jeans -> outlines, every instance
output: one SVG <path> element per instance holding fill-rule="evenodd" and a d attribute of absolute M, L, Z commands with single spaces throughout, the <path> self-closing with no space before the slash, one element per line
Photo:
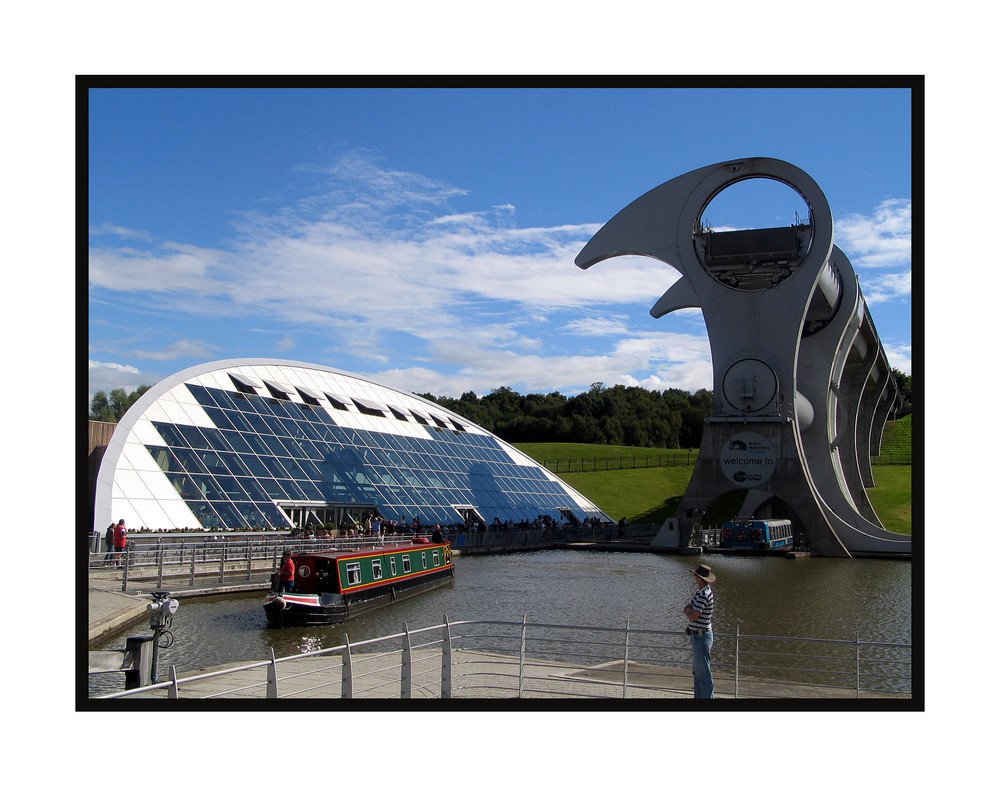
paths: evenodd
<path fill-rule="evenodd" d="M 711 670 L 711 650 L 715 636 L 711 630 L 702 632 L 694 633 L 690 635 L 692 650 L 692 661 L 694 680 L 694 698 L 711 699 L 714 694 L 714 682 Z"/>

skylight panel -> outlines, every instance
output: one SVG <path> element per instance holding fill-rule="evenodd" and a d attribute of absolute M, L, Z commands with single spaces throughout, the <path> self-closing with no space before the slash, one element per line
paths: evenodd
<path fill-rule="evenodd" d="M 296 391 L 305 403 L 318 406 L 320 405 L 320 394 L 306 388 L 296 386 Z"/>
<path fill-rule="evenodd" d="M 228 375 L 240 393 L 251 394 L 256 394 L 260 384 L 254 382 L 248 378 L 240 374 L 230 371 Z"/>
<path fill-rule="evenodd" d="M 281 384 L 272 381 L 264 380 L 264 383 L 268 390 L 274 398 L 288 400 L 290 401 L 290 394 L 293 393 L 293 390 Z"/>

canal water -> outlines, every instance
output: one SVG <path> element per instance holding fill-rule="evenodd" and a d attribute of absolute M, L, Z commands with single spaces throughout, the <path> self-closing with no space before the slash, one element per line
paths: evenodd
<path fill-rule="evenodd" d="M 718 632 L 776 636 L 911 643 L 911 562 L 896 560 L 760 557 L 715 555 L 699 556 L 552 550 L 514 554 L 456 557 L 456 581 L 449 586 L 400 603 L 339 626 L 279 629 L 266 629 L 260 593 L 181 600 L 172 625 L 175 643 L 160 654 L 161 678 L 172 664 L 180 672 L 233 662 L 266 660 L 272 647 L 277 657 L 341 645 L 344 631 L 356 642 L 402 631 L 441 624 L 446 613 L 450 620 L 492 620 L 540 622 L 624 628 L 627 619 L 632 628 L 682 630 L 686 622 L 680 611 L 697 588 L 689 570 L 704 561 L 717 573 L 714 626 Z M 90 696 L 123 688 L 122 675 L 103 675 L 90 678 Z M 151 634 L 145 620 L 101 648 L 124 648 L 126 637 Z"/>

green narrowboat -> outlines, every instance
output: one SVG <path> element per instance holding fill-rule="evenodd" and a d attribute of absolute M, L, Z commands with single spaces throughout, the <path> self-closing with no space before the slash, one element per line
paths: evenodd
<path fill-rule="evenodd" d="M 406 598 L 431 590 L 453 581 L 454 567 L 449 543 L 432 543 L 422 537 L 411 541 L 355 550 L 347 549 L 292 555 L 295 581 L 292 589 L 280 590 L 275 579 L 263 605 L 269 627 L 279 627 L 339 623 Z"/>

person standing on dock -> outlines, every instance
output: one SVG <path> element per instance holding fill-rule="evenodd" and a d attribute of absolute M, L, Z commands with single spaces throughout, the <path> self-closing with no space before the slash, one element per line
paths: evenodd
<path fill-rule="evenodd" d="M 108 527 L 104 536 L 106 548 L 105 561 L 105 565 L 109 565 L 112 561 L 114 557 L 114 553 L 115 523 L 112 522 Z"/>
<path fill-rule="evenodd" d="M 699 588 L 687 606 L 682 610 L 689 622 L 685 632 L 690 638 L 692 649 L 692 660 L 694 680 L 694 699 L 712 699 L 714 695 L 714 682 L 711 670 L 711 652 L 714 636 L 711 626 L 711 622 L 714 609 L 714 597 L 711 585 L 716 581 L 716 577 L 709 566 L 702 564 L 691 571 Z"/>
<path fill-rule="evenodd" d="M 294 588 L 295 566 L 291 556 L 291 551 L 287 549 L 283 551 L 281 565 L 279 569 L 279 589 L 281 592 L 290 591 Z"/>
<path fill-rule="evenodd" d="M 122 562 L 121 553 L 125 552 L 127 547 L 127 531 L 124 519 L 120 519 L 114 529 L 113 538 L 116 565 Z"/>

